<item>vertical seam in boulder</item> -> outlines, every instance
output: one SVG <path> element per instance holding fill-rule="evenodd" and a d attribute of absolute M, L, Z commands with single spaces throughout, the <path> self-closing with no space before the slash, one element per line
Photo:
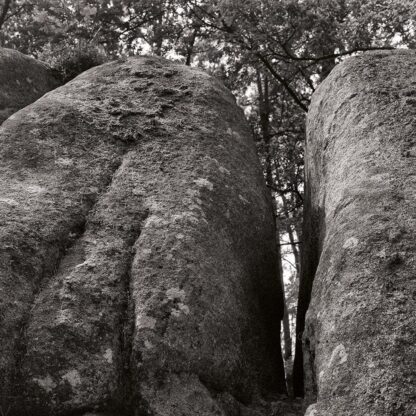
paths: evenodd
<path fill-rule="evenodd" d="M 133 248 L 136 247 L 141 234 L 143 224 L 150 215 L 150 210 L 146 209 L 139 225 L 136 237 L 131 245 L 131 252 L 129 260 L 129 266 L 123 278 L 124 301 L 120 315 L 120 349 L 119 353 L 121 358 L 119 389 L 122 391 L 120 397 L 124 400 L 120 406 L 127 415 L 133 415 L 135 406 L 134 397 L 132 390 L 133 385 L 131 368 L 134 330 L 134 301 L 131 288 L 132 280 L 132 267 L 137 250 Z"/>
<path fill-rule="evenodd" d="M 31 295 L 31 299 L 25 312 L 20 322 L 19 333 L 15 341 L 14 346 L 13 366 L 10 372 L 8 387 L 6 387 L 2 401 L 6 401 L 10 400 L 11 402 L 8 406 L 13 412 L 14 400 L 18 397 L 20 402 L 17 406 L 25 408 L 25 403 L 23 403 L 21 396 L 14 396 L 10 393 L 14 391 L 21 391 L 18 387 L 24 387 L 24 381 L 21 374 L 22 372 L 21 364 L 26 353 L 27 330 L 31 321 L 31 312 L 37 300 L 47 283 L 54 280 L 65 257 L 68 250 L 76 244 L 85 233 L 89 215 L 94 209 L 100 197 L 111 184 L 116 173 L 123 162 L 125 154 L 129 151 L 128 147 L 125 152 L 120 156 L 119 162 L 114 167 L 107 181 L 102 185 L 102 192 L 95 197 L 91 202 L 89 202 L 84 214 L 81 219 L 71 226 L 67 236 L 60 241 L 60 247 L 52 273 L 45 275 L 44 270 L 41 274 L 37 285 Z M 77 238 L 69 238 L 70 234 L 75 234 Z M 44 268 L 45 263 L 41 264 Z"/>
<path fill-rule="evenodd" d="M 19 387 L 23 387 L 24 383 L 21 374 L 21 363 L 26 352 L 26 344 L 27 330 L 30 323 L 31 312 L 38 296 L 39 296 L 42 291 L 42 286 L 48 281 L 52 280 L 59 269 L 59 265 L 65 257 L 67 250 L 74 246 L 76 242 L 82 236 L 85 231 L 86 220 L 87 214 L 82 219 L 82 220 L 73 225 L 67 235 L 76 234 L 76 238 L 68 240 L 65 239 L 61 241 L 59 252 L 55 261 L 55 266 L 52 273 L 48 277 L 43 271 L 40 277 L 37 285 L 31 295 L 30 304 L 22 317 L 18 330 L 18 336 L 14 343 L 14 347 L 13 366 L 10 371 L 9 388 L 8 393 L 6 388 L 6 395 L 5 400 L 10 399 L 12 403 L 11 406 L 13 406 L 14 399 L 18 396 L 12 396 L 10 393 L 14 391 L 19 391 Z M 89 206 L 88 213 L 92 209 L 94 204 L 92 202 L 90 208 Z M 42 264 L 43 268 L 46 264 Z M 19 396 L 19 400 L 23 399 Z"/>

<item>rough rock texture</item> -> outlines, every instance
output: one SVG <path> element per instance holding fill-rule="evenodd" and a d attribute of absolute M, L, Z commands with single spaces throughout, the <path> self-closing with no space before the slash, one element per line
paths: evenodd
<path fill-rule="evenodd" d="M 0 392 L 2 409 L 11 415 L 75 415 L 87 413 L 112 415 L 239 415 L 256 397 L 285 392 L 279 335 L 282 306 L 281 289 L 278 284 L 272 209 L 249 129 L 230 92 L 203 72 L 153 58 L 146 57 L 110 63 L 92 69 L 7 119 L 0 131 L 0 249 Z"/>
<path fill-rule="evenodd" d="M 304 350 L 305 388 L 309 403 L 316 402 L 308 408 L 308 416 L 411 416 L 416 414 L 416 317 L 415 313 L 416 283 L 415 237 L 416 221 L 415 133 L 416 129 L 416 53 L 407 51 L 397 51 L 393 53 L 371 53 L 349 59 L 334 70 L 314 95 L 308 118 L 307 165 L 307 207 L 304 240 L 308 240 L 301 291 L 306 295 L 319 259 L 306 320 L 303 346 Z M 306 310 L 305 299 L 301 297 L 302 309 Z"/>
<path fill-rule="evenodd" d="M 0 124 L 12 114 L 35 101 L 47 92 L 57 87 L 59 83 L 53 76 L 48 68 L 42 63 L 32 58 L 22 54 L 12 49 L 0 48 Z"/>

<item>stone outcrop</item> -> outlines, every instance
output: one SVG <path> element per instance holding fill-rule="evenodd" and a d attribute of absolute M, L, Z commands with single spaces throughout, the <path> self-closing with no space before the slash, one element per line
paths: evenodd
<path fill-rule="evenodd" d="M 87 413 L 126 415 L 237 415 L 255 398 L 285 391 L 279 336 L 283 305 L 275 255 L 276 250 L 271 202 L 263 180 L 249 128 L 233 97 L 222 85 L 203 72 L 149 57 L 112 62 L 92 69 L 10 117 L 0 129 L 0 249 L 0 406 L 9 415 L 80 415 Z"/>
<path fill-rule="evenodd" d="M 12 114 L 35 101 L 47 92 L 59 86 L 59 83 L 44 64 L 34 59 L 14 50 L 5 48 L 0 48 L 0 124 Z"/>
<path fill-rule="evenodd" d="M 310 297 L 303 338 L 303 357 L 305 373 L 305 391 L 310 405 L 307 414 L 311 416 L 390 415 L 412 416 L 416 414 L 416 348 L 415 344 L 416 240 L 414 233 L 416 222 L 415 134 L 416 130 L 416 53 L 407 51 L 397 51 L 393 53 L 371 53 L 348 59 L 334 70 L 314 95 L 308 117 L 308 134 L 306 156 L 306 195 L 307 201 L 304 239 L 306 243 L 300 294 L 300 321 L 304 315 Z"/>

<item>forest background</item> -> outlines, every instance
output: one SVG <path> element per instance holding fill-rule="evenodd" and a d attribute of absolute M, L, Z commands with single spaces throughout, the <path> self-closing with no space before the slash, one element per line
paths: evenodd
<path fill-rule="evenodd" d="M 0 0 L 0 46 L 16 49 L 46 62 L 64 83 L 90 67 L 124 56 L 147 54 L 161 55 L 188 65 L 201 67 L 221 79 L 235 93 L 239 105 L 243 107 L 253 132 L 266 181 L 275 202 L 275 210 L 281 274 L 284 279 L 287 312 L 284 319 L 283 332 L 284 353 L 288 374 L 291 367 L 302 241 L 301 225 L 302 221 L 304 171 L 303 158 L 305 139 L 305 118 L 311 95 L 336 64 L 352 55 L 375 49 L 416 48 L 416 2 L 411 0 L 138 0 Z"/>

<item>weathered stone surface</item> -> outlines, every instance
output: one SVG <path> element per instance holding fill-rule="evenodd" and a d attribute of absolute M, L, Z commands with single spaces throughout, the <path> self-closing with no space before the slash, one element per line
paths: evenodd
<path fill-rule="evenodd" d="M 416 333 L 415 297 L 416 293 L 416 239 L 414 233 L 416 222 L 415 134 L 416 130 L 416 53 L 406 51 L 397 51 L 393 53 L 371 53 L 349 59 L 334 70 L 314 95 L 308 118 L 307 165 L 307 200 L 305 238 L 308 242 L 304 265 L 318 265 L 314 279 L 310 305 L 306 318 L 304 341 L 305 387 L 309 402 L 317 402 L 307 410 L 309 416 L 366 416 L 393 415 L 410 416 L 416 414 Z M 305 270 L 302 283 L 304 295 L 311 284 L 314 270 Z"/>
<path fill-rule="evenodd" d="M 14 50 L 5 48 L 0 48 L 0 124 L 12 114 L 35 101 L 47 92 L 59 86 L 59 82 L 53 77 L 49 69 L 44 64 Z"/>
<path fill-rule="evenodd" d="M 7 119 L 0 131 L 1 228 L 0 285 L 0 391 L 3 409 L 11 409 L 8 415 L 124 414 L 145 415 L 228 415 L 226 403 L 249 405 L 253 397 L 285 391 L 279 337 L 282 303 L 276 264 L 272 209 L 248 127 L 230 92 L 203 72 L 153 58 L 134 58 L 93 68 Z"/>

